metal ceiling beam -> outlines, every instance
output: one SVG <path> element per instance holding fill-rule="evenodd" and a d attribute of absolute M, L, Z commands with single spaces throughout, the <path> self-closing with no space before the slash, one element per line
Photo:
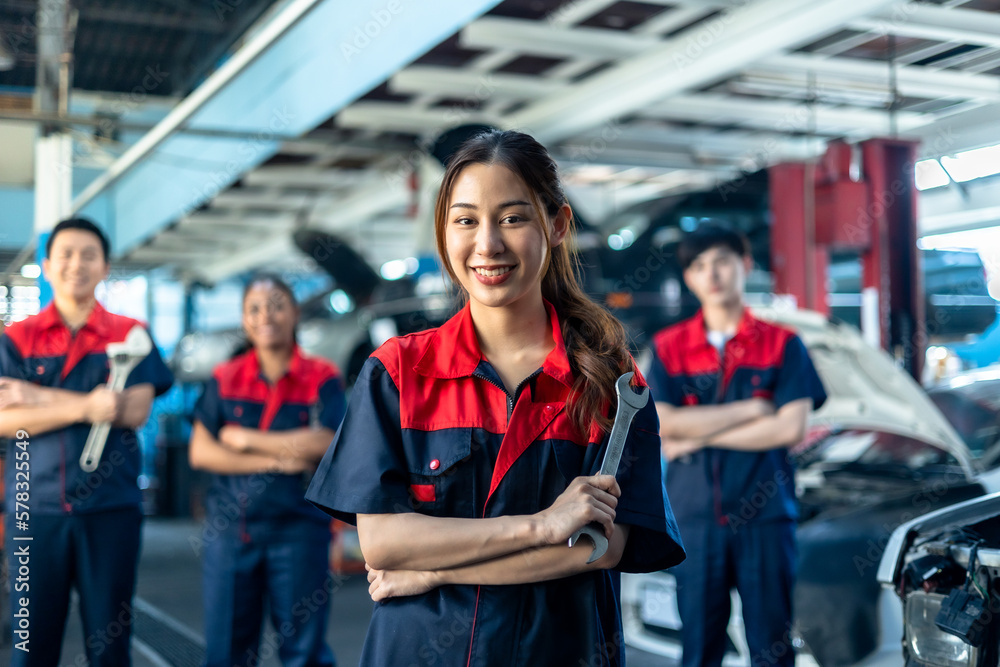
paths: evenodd
<path fill-rule="evenodd" d="M 783 133 L 794 132 L 817 132 L 825 134 L 843 134 L 850 136 L 859 133 L 869 135 L 891 132 L 890 114 L 885 111 L 815 104 L 811 105 L 749 98 L 736 98 L 715 94 L 694 95 L 679 95 L 646 107 L 639 112 L 641 116 L 678 120 L 696 120 L 704 123 L 731 124 L 765 129 Z M 934 118 L 929 115 L 898 111 L 895 116 L 899 130 L 910 130 L 932 122 Z"/>
<path fill-rule="evenodd" d="M 379 178 L 365 170 L 325 169 L 313 167 L 287 166 L 268 166 L 258 168 L 248 173 L 243 179 L 244 185 L 252 187 L 282 187 L 293 188 L 338 189 L 358 187 Z"/>
<path fill-rule="evenodd" d="M 214 13 L 201 15 L 173 14 L 166 12 L 159 13 L 147 11 L 133 11 L 119 8 L 115 9 L 85 6 L 80 9 L 81 18 L 88 20 L 121 24 L 202 32 L 207 33 L 222 33 L 226 31 L 226 24 L 218 19 Z"/>
<path fill-rule="evenodd" d="M 870 15 L 852 20 L 850 24 L 851 28 L 938 41 L 1000 47 L 1000 15 L 991 12 L 910 2 L 874 11 Z"/>
<path fill-rule="evenodd" d="M 655 127 L 648 123 L 633 123 L 618 130 L 613 142 L 614 147 L 628 147 L 656 152 L 685 151 L 696 158 L 727 158 L 735 162 L 763 155 L 769 155 L 772 161 L 789 160 L 800 161 L 810 159 L 824 152 L 827 144 L 825 139 L 814 137 L 791 137 L 778 132 L 717 131 L 705 129 Z M 600 131 L 591 131 L 573 138 L 564 144 L 588 146 L 593 141 L 601 141 Z M 600 155 L 594 155 L 595 160 L 600 161 Z"/>
<path fill-rule="evenodd" d="M 487 123 L 499 123 L 499 118 L 492 114 L 477 112 L 468 112 L 451 108 L 422 109 L 400 103 L 382 102 L 358 102 L 349 106 L 337 115 L 336 120 L 338 127 L 351 128 L 360 128 L 383 131 L 404 131 L 419 134 L 438 132 L 462 123 L 482 122 Z"/>
<path fill-rule="evenodd" d="M 728 10 L 714 26 L 697 25 L 645 53 L 595 75 L 574 86 L 568 91 L 528 106 L 509 119 L 512 126 L 524 128 L 544 142 L 558 141 L 626 114 L 637 112 L 658 101 L 731 75 L 759 59 L 808 42 L 880 7 L 889 4 L 890 0 L 764 0 L 759 2 Z"/>
<path fill-rule="evenodd" d="M 535 55 L 559 58 L 573 57 L 600 60 L 618 60 L 651 50 L 663 43 L 657 36 L 639 36 L 632 32 L 600 28 L 561 26 L 528 20 L 489 16 L 477 20 L 465 27 L 460 33 L 459 44 L 463 47 L 473 49 L 504 49 Z"/>
<path fill-rule="evenodd" d="M 552 149 L 553 155 L 559 164 L 567 167 L 604 165 L 618 167 L 637 167 L 736 174 L 741 168 L 736 159 L 723 159 L 698 161 L 688 152 L 671 152 L 624 146 L 607 148 L 598 154 L 591 151 L 588 144 L 576 144 L 571 141 Z"/>
<path fill-rule="evenodd" d="M 547 78 L 517 74 L 491 73 L 479 73 L 444 67 L 410 66 L 389 79 L 388 86 L 394 92 L 409 94 L 423 94 L 430 93 L 468 99 L 471 104 L 499 98 L 507 100 L 534 100 L 559 92 L 565 85 Z"/>
<path fill-rule="evenodd" d="M 256 188 L 250 191 L 244 188 L 233 188 L 219 194 L 212 200 L 212 208 L 217 209 L 246 209 L 288 211 L 304 211 L 315 205 L 318 195 L 312 194 L 283 192 L 279 189 Z"/>
<path fill-rule="evenodd" d="M 826 86 L 837 87 L 836 82 L 828 77 L 834 77 L 876 84 L 889 90 L 892 76 L 886 63 L 852 58 L 825 57 L 806 54 L 785 54 L 767 57 L 753 64 L 748 73 L 763 71 L 785 74 L 816 75 L 813 85 L 821 89 Z M 940 70 L 919 66 L 895 67 L 896 86 L 902 95 L 935 99 L 941 97 L 954 97 L 1000 101 L 1000 77 L 952 70 Z M 803 85 L 808 87 L 809 79 L 803 79 Z"/>
<path fill-rule="evenodd" d="M 224 228 L 243 229 L 247 228 L 271 230 L 278 229 L 290 229 L 297 224 L 298 218 L 294 213 L 280 212 L 266 212 L 258 211 L 242 214 L 228 211 L 224 213 L 212 213 L 196 212 L 182 218 L 177 222 L 177 228 L 194 228 L 219 229 Z"/>
<path fill-rule="evenodd" d="M 912 132 L 913 136 L 920 138 L 921 142 L 918 152 L 920 158 L 934 158 L 966 150 L 997 144 L 999 140 L 996 119 L 1000 117 L 1000 103 L 994 103 L 942 117 Z"/>

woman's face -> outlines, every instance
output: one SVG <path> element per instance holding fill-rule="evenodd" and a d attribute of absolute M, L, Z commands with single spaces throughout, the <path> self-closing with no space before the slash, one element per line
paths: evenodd
<path fill-rule="evenodd" d="M 566 215 L 561 210 L 556 224 L 533 208 L 529 189 L 519 177 L 504 166 L 475 163 L 465 167 L 456 178 L 449 197 L 444 232 L 448 260 L 458 280 L 473 301 L 488 307 L 500 307 L 513 304 L 528 296 L 540 295 L 542 277 L 550 249 L 562 242 L 568 227 L 562 220 Z M 550 233 L 548 243 L 541 225 L 547 225 Z"/>
<path fill-rule="evenodd" d="M 245 297 L 243 307 L 243 326 L 252 345 L 256 348 L 265 348 L 270 349 L 291 347 L 294 342 L 294 330 L 298 320 L 298 309 L 286 293 L 268 281 L 261 281 L 252 285 Z"/>

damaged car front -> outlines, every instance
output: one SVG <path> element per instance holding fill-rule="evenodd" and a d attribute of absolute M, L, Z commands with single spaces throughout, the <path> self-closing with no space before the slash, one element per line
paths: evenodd
<path fill-rule="evenodd" d="M 976 667 L 1000 663 L 1000 492 L 988 495 L 930 513 L 906 523 L 894 531 L 879 567 L 878 578 L 883 586 L 901 601 L 903 612 L 901 639 L 903 657 L 907 665 L 923 665 L 939 667 Z"/>

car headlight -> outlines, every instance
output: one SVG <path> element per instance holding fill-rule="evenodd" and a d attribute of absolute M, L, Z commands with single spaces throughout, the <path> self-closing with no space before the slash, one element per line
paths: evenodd
<path fill-rule="evenodd" d="M 977 665 L 979 660 L 979 651 L 958 637 L 942 631 L 936 626 L 935 621 L 945 596 L 937 594 L 930 594 L 917 591 L 907 596 L 905 610 L 905 624 L 906 640 L 911 656 L 923 664 L 944 667 L 967 667 Z"/>

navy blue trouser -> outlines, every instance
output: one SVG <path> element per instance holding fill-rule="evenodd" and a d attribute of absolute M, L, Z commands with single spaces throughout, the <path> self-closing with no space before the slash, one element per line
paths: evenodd
<path fill-rule="evenodd" d="M 85 664 L 81 656 L 69 656 L 60 662 L 63 636 L 69 608 L 71 587 L 77 588 L 84 635 L 85 655 L 91 667 L 127 667 L 131 665 L 130 638 L 133 619 L 131 604 L 134 591 L 140 546 L 142 513 L 139 506 L 78 515 L 31 515 L 28 531 L 14 530 L 12 512 L 8 511 L 6 549 L 10 576 L 14 639 L 11 667 L 50 667 L 61 664 Z M 26 620 L 20 604 L 22 598 L 28 598 L 27 612 L 28 652 L 16 647 L 23 637 L 16 633 Z M 15 541 L 14 537 L 28 537 L 32 541 Z"/>
<path fill-rule="evenodd" d="M 255 667 L 277 653 L 284 667 L 330 667 L 335 665 L 335 658 L 325 639 L 333 588 L 329 570 L 329 533 L 321 533 L 313 526 L 307 526 L 301 536 L 289 537 L 288 525 L 267 537 L 267 531 L 259 531 L 265 536 L 251 540 L 247 534 L 235 529 L 205 535 L 203 558 L 203 596 L 205 612 L 206 667 Z M 266 604 L 274 632 L 261 639 Z"/>
<path fill-rule="evenodd" d="M 683 656 L 682 667 L 716 667 L 721 665 L 727 644 L 726 631 L 731 612 L 731 589 L 735 587 L 740 596 L 752 667 L 794 666 L 794 654 L 789 635 L 792 624 L 792 599 L 796 566 L 795 523 L 789 519 L 745 524 L 735 532 L 729 527 L 706 522 L 685 522 L 679 527 L 687 554 L 686 560 L 671 570 L 677 581 L 678 605 L 682 623 Z"/>

